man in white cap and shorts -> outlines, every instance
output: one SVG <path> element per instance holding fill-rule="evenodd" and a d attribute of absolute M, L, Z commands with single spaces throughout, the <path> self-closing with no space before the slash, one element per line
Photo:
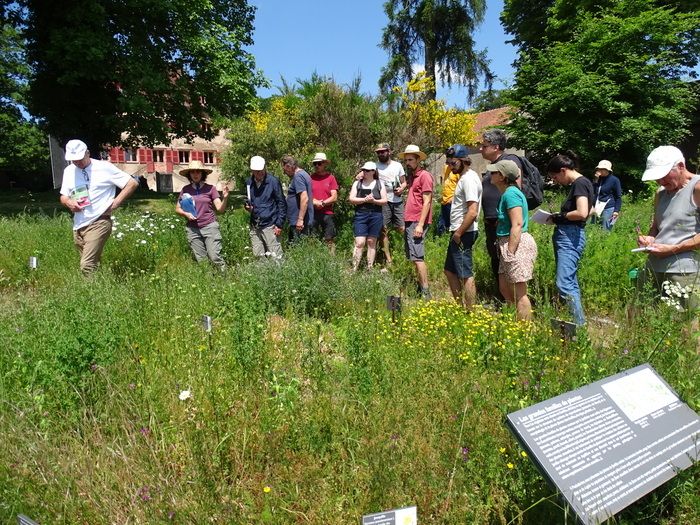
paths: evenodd
<path fill-rule="evenodd" d="M 85 276 L 95 271 L 99 266 L 103 249 L 112 231 L 111 213 L 121 205 L 138 187 L 138 182 L 128 174 L 120 170 L 109 162 L 90 158 L 90 153 L 85 142 L 74 138 L 65 145 L 65 159 L 71 163 L 64 170 L 60 195 L 60 202 L 73 213 L 73 226 L 74 242 L 80 254 L 80 268 Z M 116 188 L 122 189 L 116 196 Z"/>

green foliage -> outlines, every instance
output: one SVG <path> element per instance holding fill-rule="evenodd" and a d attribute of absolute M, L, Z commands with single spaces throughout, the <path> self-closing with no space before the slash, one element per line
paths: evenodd
<path fill-rule="evenodd" d="M 17 3 L 24 9 L 21 21 L 26 42 L 28 60 L 32 70 L 28 95 L 30 112 L 43 120 L 47 130 L 62 141 L 78 135 L 96 150 L 103 144 L 140 144 L 167 143 L 173 136 L 191 139 L 195 136 L 211 138 L 215 132 L 206 126 L 212 117 L 237 115 L 250 108 L 254 99 L 256 86 L 264 84 L 262 78 L 255 70 L 254 59 L 243 47 L 251 44 L 254 10 L 244 1 L 199 0 L 187 3 L 168 0 L 144 2 L 138 0 L 101 2 L 93 0 L 77 3 L 51 3 L 27 0 Z"/>
<path fill-rule="evenodd" d="M 48 139 L 39 129 L 37 125 L 24 117 L 21 110 L 25 104 L 26 84 L 29 70 L 24 60 L 23 43 L 19 30 L 11 22 L 16 14 L 10 7 L 3 5 L 0 20 L 2 22 L 0 38 L 0 171 L 27 171 L 48 170 Z"/>
<path fill-rule="evenodd" d="M 545 39 L 521 48 L 515 87 L 509 102 L 518 109 L 509 128 L 515 145 L 538 152 L 573 150 L 579 154 L 584 165 L 590 166 L 601 158 L 612 159 L 625 186 L 635 185 L 649 151 L 660 144 L 675 144 L 687 135 L 691 117 L 698 100 L 686 78 L 693 74 L 700 52 L 700 15 L 696 11 L 680 13 L 649 0 L 625 0 L 582 8 L 580 3 L 560 2 L 552 4 L 546 23 Z M 531 10 L 531 4 L 510 3 L 506 13 L 512 23 L 511 30 L 520 32 L 516 8 Z M 527 40 L 529 35 L 518 33 L 520 39 Z"/>
<path fill-rule="evenodd" d="M 486 85 L 490 87 L 492 78 L 485 52 L 474 50 L 473 32 L 482 21 L 487 5 L 481 0 L 460 1 L 456 0 L 411 0 L 407 1 L 389 0 L 383 6 L 389 22 L 383 32 L 381 46 L 390 54 L 389 63 L 382 71 L 380 89 L 387 91 L 410 80 L 414 75 L 413 66 L 423 56 L 426 75 L 434 80 L 438 79 L 449 86 L 453 83 L 467 86 L 470 100 L 475 96 L 479 78 L 484 77 Z M 435 100 L 435 88 L 426 94 L 427 100 Z"/>
<path fill-rule="evenodd" d="M 417 504 L 423 523 L 563 523 L 567 519 L 558 499 L 503 425 L 504 414 L 645 362 L 650 362 L 694 410 L 700 409 L 697 342 L 686 317 L 660 303 L 635 296 L 625 272 L 643 263 L 645 256 L 627 251 L 637 221 L 648 223 L 652 202 L 624 203 L 622 214 L 611 235 L 587 227 L 588 242 L 579 270 L 587 314 L 607 317 L 608 323 L 594 321 L 571 342 L 550 330 L 553 260 L 549 227 L 532 228 L 540 251 L 531 290 L 537 311 L 534 324 L 515 322 L 513 310 L 478 307 L 468 313 L 451 300 L 442 273 L 447 237 L 427 238 L 426 254 L 435 301 L 415 301 L 408 292 L 414 281 L 411 265 L 398 252 L 399 237 L 393 235 L 394 263 L 389 272 L 349 272 L 350 244 L 340 245 L 335 258 L 315 239 L 286 249 L 283 262 L 251 261 L 244 213 L 236 211 L 219 216 L 229 269 L 224 276 L 191 261 L 182 226 L 169 201 L 147 203 L 132 199 L 117 213 L 118 225 L 104 255 L 104 266 L 88 280 L 79 274 L 67 214 L 28 213 L 43 205 L 41 196 L 13 196 L 27 211 L 0 219 L 0 237 L 7 242 L 0 256 L 0 335 L 7 349 L 0 353 L 0 521 L 11 522 L 20 511 L 41 522 L 92 523 L 203 523 L 353 523 L 364 513 Z M 698 468 L 687 470 L 616 517 L 619 524 L 694 523 L 700 520 Z M 482 236 L 473 250 L 478 291 L 490 272 Z M 403 308 L 394 321 L 384 305 L 387 294 L 403 296 Z M 39 255 L 39 269 L 29 271 L 25 262 L 31 254 Z M 213 317 L 212 333 L 202 330 L 201 315 Z M 559 195 L 547 195 L 546 208 L 555 207 Z M 637 315 L 627 318 L 626 305 L 633 305 Z"/>

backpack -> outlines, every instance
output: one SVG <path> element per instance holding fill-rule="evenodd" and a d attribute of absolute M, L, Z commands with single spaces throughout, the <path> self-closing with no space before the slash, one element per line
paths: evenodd
<path fill-rule="evenodd" d="M 533 210 L 542 204 L 543 198 L 544 181 L 539 169 L 530 162 L 527 158 L 512 154 L 506 154 L 501 158 L 513 160 L 513 158 L 517 158 L 522 165 L 522 191 L 526 198 L 529 210 Z"/>

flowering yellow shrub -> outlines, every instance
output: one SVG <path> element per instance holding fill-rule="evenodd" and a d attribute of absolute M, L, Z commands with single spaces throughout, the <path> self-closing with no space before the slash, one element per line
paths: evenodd
<path fill-rule="evenodd" d="M 406 84 L 405 88 L 395 87 L 394 91 L 400 95 L 403 103 L 403 111 L 408 121 L 417 127 L 421 128 L 434 137 L 434 147 L 445 148 L 453 144 L 474 144 L 478 137 L 475 131 L 476 116 L 453 108 L 447 109 L 444 100 L 425 100 L 425 94 L 435 89 L 434 79 L 426 76 L 425 72 L 420 72 Z"/>

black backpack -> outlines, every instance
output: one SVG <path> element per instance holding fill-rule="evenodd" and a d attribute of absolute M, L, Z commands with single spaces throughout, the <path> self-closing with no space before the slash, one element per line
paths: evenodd
<path fill-rule="evenodd" d="M 538 168 L 531 163 L 527 158 L 512 154 L 505 154 L 502 158 L 512 160 L 516 157 L 522 165 L 522 191 L 526 198 L 529 210 L 533 210 L 542 204 L 543 198 L 544 180 Z"/>

